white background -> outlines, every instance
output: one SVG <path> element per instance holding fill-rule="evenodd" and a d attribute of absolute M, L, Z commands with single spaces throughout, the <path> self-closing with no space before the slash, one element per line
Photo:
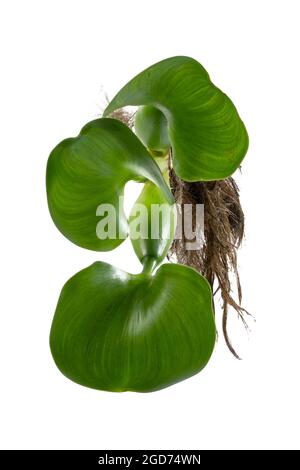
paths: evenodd
<path fill-rule="evenodd" d="M 122 1 L 17 1 L 1 2 L 0 24 L 1 64 L 0 80 L 1 144 L 1 294 L 0 354 L 1 362 L 0 408 L 1 448 L 12 449 L 253 449 L 299 448 L 299 343 L 300 325 L 299 290 L 299 105 L 300 70 L 299 65 L 300 35 L 298 1 L 183 0 Z M 251 322 L 252 331 L 248 337 L 233 313 L 230 325 L 232 339 L 245 360 L 236 361 L 226 349 L 221 335 L 209 365 L 199 375 L 159 392 L 148 394 L 113 394 L 88 389 L 70 382 L 57 370 L 51 358 L 48 343 L 49 330 L 60 289 L 69 277 L 98 259 L 105 260 L 131 272 L 138 272 L 139 266 L 127 241 L 115 252 L 103 254 L 90 252 L 73 245 L 58 232 L 48 214 L 45 190 L 45 167 L 49 152 L 63 138 L 76 135 L 83 125 L 100 114 L 104 104 L 102 86 L 111 98 L 130 78 L 151 64 L 174 55 L 189 55 L 200 61 L 209 72 L 213 81 L 232 98 L 249 131 L 251 143 L 240 178 L 241 196 L 247 219 L 247 236 L 239 258 L 244 290 L 244 304 L 256 317 L 256 323 Z M 134 199 L 136 188 L 132 187 L 128 197 Z"/>

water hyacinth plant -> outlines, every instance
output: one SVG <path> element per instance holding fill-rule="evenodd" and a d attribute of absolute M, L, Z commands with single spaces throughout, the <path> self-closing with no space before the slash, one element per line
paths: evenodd
<path fill-rule="evenodd" d="M 55 224 L 66 238 L 81 247 L 96 251 L 114 250 L 128 235 L 142 266 L 140 275 L 133 275 L 98 261 L 74 275 L 64 286 L 59 298 L 50 333 L 50 347 L 56 365 L 68 378 L 80 384 L 100 390 L 145 392 L 158 390 L 196 374 L 207 364 L 214 348 L 216 334 L 213 299 L 213 289 L 219 289 L 223 300 L 223 330 L 228 347 L 237 356 L 229 340 L 226 327 L 229 305 L 244 319 L 244 311 L 241 305 L 241 289 L 237 268 L 236 251 L 243 237 L 244 217 L 239 201 L 238 189 L 231 176 L 240 165 L 248 149 L 248 136 L 244 125 L 230 99 L 212 83 L 206 70 L 193 58 L 179 56 L 170 58 L 153 65 L 135 77 L 120 90 L 106 108 L 102 117 L 85 125 L 77 137 L 64 140 L 51 152 L 47 167 L 47 194 L 50 213 Z M 203 245 L 196 249 L 189 249 L 185 234 L 179 239 L 174 236 L 185 204 L 193 207 L 204 203 Z M 142 183 L 142 191 L 127 220 L 123 207 L 124 185 L 131 180 Z M 230 268 L 235 272 L 238 289 L 238 300 L 234 300 L 231 293 Z M 152 217 L 152 208 L 164 208 L 164 216 Z M 127 106 L 138 107 L 134 115 L 127 113 Z M 191 224 L 197 227 L 193 214 Z"/>

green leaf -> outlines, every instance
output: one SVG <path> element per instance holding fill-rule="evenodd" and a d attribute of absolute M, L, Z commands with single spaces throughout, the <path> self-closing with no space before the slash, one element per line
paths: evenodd
<path fill-rule="evenodd" d="M 191 376 L 200 371 L 207 363 L 213 350 L 215 339 L 215 327 L 212 306 L 212 295 L 208 282 L 193 269 L 182 265 L 166 264 L 160 267 L 154 276 L 144 274 L 131 275 L 102 262 L 97 262 L 78 273 L 67 282 L 63 288 L 57 306 L 50 334 L 50 344 L 53 357 L 59 369 L 69 378 L 78 383 L 92 388 L 113 391 L 138 391 L 142 392 L 158 390 Z"/>
<path fill-rule="evenodd" d="M 149 180 L 159 186 L 166 199 L 171 203 L 173 199 L 170 191 L 157 165 L 136 136 L 122 123 L 113 119 L 97 119 L 87 124 L 77 137 L 64 140 L 53 150 L 49 158 L 47 168 L 47 193 L 49 209 L 54 222 L 58 228 L 69 240 L 82 247 L 98 251 L 105 251 L 114 249 L 126 238 L 128 231 L 128 224 L 124 212 L 121 198 L 123 194 L 125 184 L 130 180 L 141 181 Z M 116 213 L 116 230 L 108 233 L 107 237 L 98 233 L 107 231 L 105 225 L 114 214 L 112 210 Z M 112 205 L 111 210 L 106 209 L 105 203 Z"/>
<path fill-rule="evenodd" d="M 166 256 L 174 237 L 176 225 L 176 206 L 167 202 L 160 189 L 151 182 L 147 182 L 144 187 L 141 193 L 132 209 L 129 219 L 130 229 L 130 238 L 134 249 L 137 256 L 143 264 L 146 259 L 150 257 L 155 259 L 155 265 L 158 265 Z"/>
<path fill-rule="evenodd" d="M 168 133 L 167 120 L 161 111 L 153 106 L 141 106 L 135 114 L 134 125 L 135 133 L 154 157 L 162 157 L 168 154 L 170 143 Z"/>
<path fill-rule="evenodd" d="M 201 181 L 222 179 L 228 177 L 237 169 L 245 155 L 248 147 L 248 136 L 244 125 L 230 99 L 212 83 L 206 70 L 195 60 L 188 57 L 179 56 L 164 60 L 150 67 L 138 75 L 122 88 L 110 103 L 104 112 L 104 116 L 108 116 L 111 112 L 127 105 L 151 105 L 161 111 L 166 118 L 169 138 L 172 147 L 174 170 L 178 176 L 187 181 Z M 161 128 L 161 119 L 158 119 L 157 127 Z M 143 128 L 147 128 L 147 118 Z M 153 126 L 153 121 L 149 125 Z"/>

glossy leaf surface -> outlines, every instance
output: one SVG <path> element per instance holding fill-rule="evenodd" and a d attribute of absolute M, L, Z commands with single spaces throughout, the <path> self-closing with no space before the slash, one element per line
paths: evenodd
<path fill-rule="evenodd" d="M 149 180 L 158 185 L 168 201 L 172 202 L 173 198 L 156 163 L 132 131 L 119 121 L 112 119 L 98 119 L 87 124 L 77 137 L 64 140 L 53 150 L 49 158 L 47 168 L 47 192 L 49 209 L 54 222 L 58 228 L 69 240 L 82 247 L 99 251 L 104 251 L 114 249 L 126 238 L 128 231 L 128 226 L 121 199 L 125 185 L 129 180 L 142 181 Z M 115 229 L 105 237 L 105 229 L 103 237 L 99 239 L 99 223 L 110 222 L 109 217 L 115 215 L 116 222 Z M 107 203 L 113 208 L 106 208 Z"/>
<path fill-rule="evenodd" d="M 157 266 L 165 258 L 173 240 L 176 226 L 176 206 L 167 202 L 160 189 L 151 182 L 147 182 L 144 187 L 132 210 L 129 220 L 130 226 L 130 238 L 137 257 L 143 263 L 146 257 L 154 258 Z"/>
<path fill-rule="evenodd" d="M 207 363 L 213 350 L 215 339 L 215 327 L 212 309 L 212 297 L 210 288 L 206 280 L 191 268 L 172 264 L 163 265 L 153 276 L 145 275 L 131 275 L 102 262 L 98 262 L 79 272 L 66 283 L 61 292 L 51 330 L 50 341 L 51 350 L 57 366 L 67 377 L 80 384 L 93 388 L 112 391 L 154 391 L 184 379 L 200 371 Z"/>
<path fill-rule="evenodd" d="M 138 137 L 154 157 L 161 157 L 167 155 L 170 145 L 168 133 L 168 123 L 163 113 L 158 109 L 153 106 L 141 106 L 135 114 L 134 124 L 135 132 Z"/>
<path fill-rule="evenodd" d="M 232 102 L 225 94 L 212 83 L 206 70 L 195 60 L 188 57 L 179 56 L 167 59 L 155 64 L 142 72 L 125 85 L 109 104 L 105 111 L 104 115 L 108 116 L 111 112 L 127 105 L 150 105 L 155 107 L 163 113 L 168 123 L 168 132 L 173 154 L 173 163 L 176 174 L 186 181 L 201 181 L 222 179 L 228 177 L 237 169 L 246 153 L 248 146 L 248 137 L 245 127 Z"/>

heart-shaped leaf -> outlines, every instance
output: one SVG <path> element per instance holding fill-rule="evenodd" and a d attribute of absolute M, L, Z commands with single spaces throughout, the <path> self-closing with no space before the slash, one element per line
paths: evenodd
<path fill-rule="evenodd" d="M 126 183 L 130 180 L 141 181 L 150 180 L 159 187 L 167 200 L 172 203 L 173 199 L 170 191 L 156 163 L 132 131 L 120 122 L 114 119 L 97 119 L 87 124 L 77 137 L 64 140 L 53 150 L 49 158 L 47 168 L 47 192 L 49 209 L 54 222 L 58 228 L 69 240 L 82 247 L 98 251 L 105 251 L 114 249 L 126 238 L 128 231 L 128 226 L 122 203 L 123 190 Z"/>
<path fill-rule="evenodd" d="M 188 57 L 179 56 L 164 60 L 148 68 L 125 85 L 110 103 L 104 112 L 104 116 L 108 116 L 111 112 L 127 105 L 148 105 L 153 106 L 163 114 L 167 123 L 167 129 L 173 153 L 173 163 L 176 174 L 186 181 L 202 181 L 222 179 L 228 177 L 237 169 L 246 153 L 248 146 L 248 138 L 246 130 L 231 100 L 211 82 L 208 73 L 196 60 Z M 148 146 L 146 141 L 149 136 L 145 129 L 153 129 L 153 114 L 148 118 L 144 116 L 146 120 L 144 126 L 138 125 L 139 129 L 143 128 L 141 133 L 144 137 L 144 143 Z M 163 119 L 157 118 L 158 130 L 162 126 Z"/>
<path fill-rule="evenodd" d="M 182 265 L 166 264 L 159 268 L 154 276 L 146 274 L 131 275 L 102 262 L 98 262 L 79 272 L 66 283 L 61 292 L 51 330 L 50 341 L 51 350 L 57 366 L 67 377 L 80 384 L 93 388 L 112 391 L 150 391 L 157 390 L 189 377 L 201 370 L 210 358 L 215 343 L 215 327 L 212 309 L 212 293 L 207 281 L 193 269 Z"/>

